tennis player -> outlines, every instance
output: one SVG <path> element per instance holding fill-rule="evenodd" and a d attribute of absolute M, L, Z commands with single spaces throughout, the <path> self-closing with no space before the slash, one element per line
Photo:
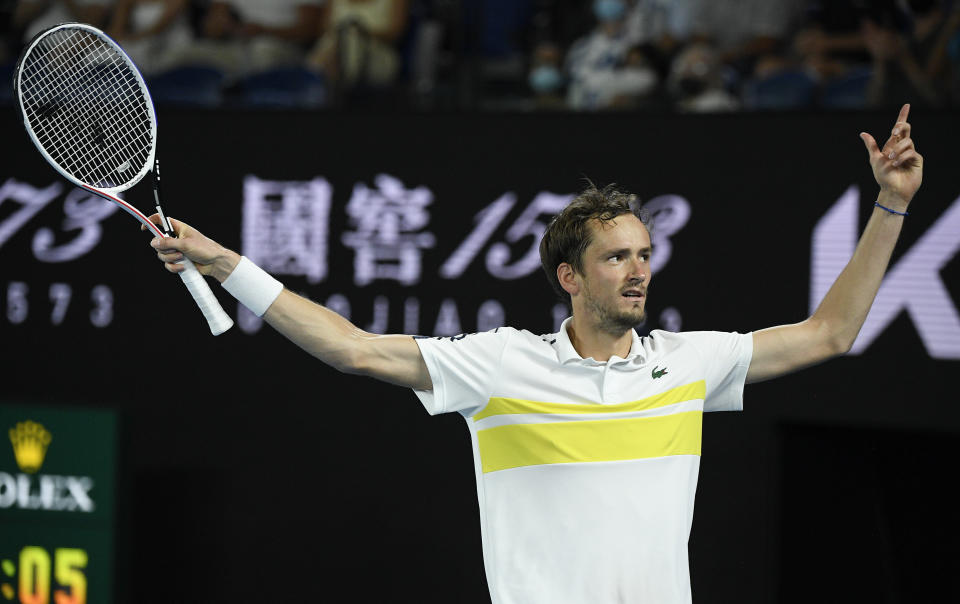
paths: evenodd
<path fill-rule="evenodd" d="M 213 276 L 244 305 L 306 351 L 342 372 L 364 375 L 413 389 L 429 413 L 459 412 L 466 420 L 473 444 L 485 567 L 494 604 L 690 603 L 691 599 L 687 551 L 698 472 L 703 411 L 741 410 L 744 383 L 770 379 L 826 360 L 849 351 L 876 295 L 910 203 L 921 182 L 923 159 L 915 150 L 905 104 L 882 150 L 871 135 L 861 132 L 880 191 L 873 212 L 853 256 L 813 315 L 800 323 L 777 326 L 747 334 L 712 332 L 673 333 L 656 330 L 641 339 L 633 328 L 642 321 L 650 283 L 650 232 L 631 196 L 611 189 L 584 191 L 552 221 L 540 244 L 542 264 L 552 285 L 569 298 L 573 313 L 556 333 L 541 335 L 504 327 L 489 332 L 442 338 L 367 334 L 332 311 L 296 295 L 246 259 L 214 242 L 182 222 L 173 221 L 179 238 L 152 240 L 168 271 L 180 271 L 174 263 L 186 254 L 205 274 Z"/>

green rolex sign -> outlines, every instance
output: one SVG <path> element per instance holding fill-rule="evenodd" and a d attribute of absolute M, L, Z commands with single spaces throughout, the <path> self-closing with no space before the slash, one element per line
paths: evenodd
<path fill-rule="evenodd" d="M 116 419 L 112 412 L 0 404 L 0 602 L 17 602 L 23 604 L 69 604 L 108 603 L 112 601 L 115 479 Z"/>

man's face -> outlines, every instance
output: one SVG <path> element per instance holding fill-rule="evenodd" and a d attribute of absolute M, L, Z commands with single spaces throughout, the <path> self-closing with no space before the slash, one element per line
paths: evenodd
<path fill-rule="evenodd" d="M 574 299 L 574 312 L 585 312 L 589 320 L 597 329 L 615 335 L 619 335 L 643 322 L 645 315 L 645 301 L 650 278 L 650 264 L 651 242 L 646 226 L 633 214 L 624 214 L 605 224 L 597 220 L 591 221 L 592 241 L 583 254 L 583 274 L 576 274 L 581 287 Z"/>

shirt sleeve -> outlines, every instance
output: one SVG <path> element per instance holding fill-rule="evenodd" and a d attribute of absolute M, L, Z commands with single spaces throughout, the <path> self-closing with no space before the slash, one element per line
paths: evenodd
<path fill-rule="evenodd" d="M 691 342 L 696 348 L 703 364 L 706 387 L 706 396 L 704 402 L 704 411 L 739 411 L 743 409 L 743 390 L 753 351 L 752 333 L 747 334 L 707 331 L 701 332 L 688 332 Z"/>
<path fill-rule="evenodd" d="M 479 407 L 485 405 L 493 388 L 493 382 L 499 371 L 502 355 L 511 333 L 510 328 L 498 328 L 488 332 L 466 334 L 450 337 L 419 337 L 415 338 L 432 380 L 433 390 L 413 390 L 430 415 L 457 411 L 467 417 Z"/>

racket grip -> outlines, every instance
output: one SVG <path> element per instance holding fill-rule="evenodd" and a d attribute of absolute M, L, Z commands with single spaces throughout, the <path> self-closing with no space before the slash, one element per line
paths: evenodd
<path fill-rule="evenodd" d="M 199 272 L 192 261 L 185 257 L 179 264 L 185 266 L 185 270 L 179 273 L 181 278 L 201 310 L 209 325 L 211 332 L 214 336 L 219 335 L 232 327 L 233 321 L 225 312 L 204 278 Z"/>

